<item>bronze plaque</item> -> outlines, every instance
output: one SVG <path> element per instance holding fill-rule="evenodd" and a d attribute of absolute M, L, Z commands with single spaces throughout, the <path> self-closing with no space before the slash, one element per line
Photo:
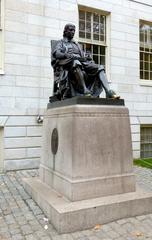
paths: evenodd
<path fill-rule="evenodd" d="M 57 153 L 58 147 L 58 132 L 57 128 L 54 128 L 52 132 L 51 141 L 51 145 L 52 153 L 55 155 Z"/>

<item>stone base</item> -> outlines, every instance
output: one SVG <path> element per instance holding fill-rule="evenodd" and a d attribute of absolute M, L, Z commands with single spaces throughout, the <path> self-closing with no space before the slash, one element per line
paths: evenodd
<path fill-rule="evenodd" d="M 120 219 L 145 214 L 152 213 L 152 193 L 148 193 L 138 189 L 136 192 L 127 193 L 116 195 L 97 198 L 86 200 L 72 202 L 58 193 L 49 186 L 44 183 L 37 178 L 33 179 L 24 179 L 24 185 L 26 189 L 33 199 L 37 202 L 49 219 L 50 221 L 59 233 L 65 233 L 92 228 L 97 224 L 103 224 Z"/>
<path fill-rule="evenodd" d="M 81 98 L 76 98 L 65 101 L 60 101 L 64 104 L 70 104 L 72 105 L 57 106 L 57 103 L 51 104 L 51 108 L 47 110 L 44 116 L 44 121 L 43 126 L 44 130 L 43 135 L 43 139 L 42 154 L 40 168 L 40 177 L 41 181 L 48 185 L 67 198 L 71 201 L 77 201 L 105 196 L 131 192 L 135 192 L 135 180 L 133 172 L 133 165 L 131 143 L 131 137 L 129 115 L 128 109 L 123 105 L 108 105 L 109 101 L 101 99 Z M 123 102 L 119 100 L 114 102 L 121 103 Z"/>

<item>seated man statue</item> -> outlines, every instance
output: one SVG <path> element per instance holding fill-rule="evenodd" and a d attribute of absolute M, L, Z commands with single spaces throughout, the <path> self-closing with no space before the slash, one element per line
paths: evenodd
<path fill-rule="evenodd" d="M 98 97 L 104 88 L 106 94 L 106 98 L 120 98 L 114 91 L 110 89 L 105 73 L 104 66 L 96 64 L 95 63 L 90 56 L 86 56 L 82 50 L 79 44 L 74 41 L 73 39 L 75 32 L 75 26 L 72 24 L 66 24 L 64 28 L 63 39 L 57 42 L 56 46 L 52 50 L 52 59 L 51 63 L 54 69 L 54 95 L 60 100 L 77 96 L 87 96 Z"/>

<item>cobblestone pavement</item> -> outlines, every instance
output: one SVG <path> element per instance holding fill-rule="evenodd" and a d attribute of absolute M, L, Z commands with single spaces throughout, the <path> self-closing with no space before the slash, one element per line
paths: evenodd
<path fill-rule="evenodd" d="M 35 170 L 28 171 L 10 172 L 4 175 L 0 175 L 0 240 L 7 240 L 11 239 L 15 240 L 19 240 L 23 239 L 28 240 L 93 240 L 138 240 L 152 240 L 152 214 L 140 216 L 132 218 L 123 219 L 103 225 L 97 225 L 92 229 L 73 233 L 69 234 L 65 234 L 59 235 L 53 227 L 49 222 L 41 210 L 37 205 L 25 191 L 22 185 L 21 180 L 22 177 L 36 176 L 39 173 Z M 152 191 L 152 170 L 136 167 L 135 172 L 137 176 L 137 183 L 143 188 Z"/>

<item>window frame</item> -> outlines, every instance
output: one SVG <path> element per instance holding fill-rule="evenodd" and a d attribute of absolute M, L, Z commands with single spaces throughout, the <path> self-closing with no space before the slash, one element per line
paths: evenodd
<path fill-rule="evenodd" d="M 78 14 L 79 12 L 80 11 L 91 12 L 93 16 L 93 13 L 97 13 L 101 15 L 104 15 L 106 20 L 105 29 L 105 39 L 106 39 L 105 43 L 91 39 L 84 38 L 80 38 L 79 35 L 79 28 L 78 31 L 78 36 L 79 42 L 88 44 L 100 46 L 104 46 L 105 48 L 105 68 L 108 79 L 110 80 L 110 47 L 107 46 L 110 46 L 110 25 L 111 17 L 110 12 L 109 12 L 102 10 L 79 5 L 78 8 Z M 91 33 L 91 37 L 93 34 L 93 30 Z M 80 20 L 79 16 L 78 19 L 79 20 Z M 91 24 L 93 25 L 92 22 Z M 79 24 L 78 25 L 79 27 Z"/>
<path fill-rule="evenodd" d="M 152 152 L 152 150 L 148 151 L 149 150 L 142 151 L 142 149 L 145 148 L 145 145 L 152 145 L 152 141 L 147 141 L 147 139 L 146 140 L 144 139 L 143 141 L 143 137 L 142 133 L 144 132 L 142 130 L 143 128 L 146 129 L 144 128 L 148 129 L 148 128 L 152 129 L 152 124 L 141 124 L 140 127 L 140 157 L 142 158 L 146 158 L 144 159 L 149 158 L 151 158 L 152 156 L 148 156 L 148 157 L 143 156 L 143 154 L 146 154 L 145 152 Z M 149 133 L 147 136 L 146 134 L 146 138 L 149 134 L 149 136 L 152 136 L 152 134 Z M 145 153 L 142 154 L 143 151 Z M 143 148 L 142 147 L 143 145 Z"/>
<path fill-rule="evenodd" d="M 1 19 L 0 24 L 1 22 L 0 27 L 0 75 L 3 74 L 4 74 L 4 0 L 0 0 L 1 7 L 0 10 L 1 10 L 0 17 Z"/>
<path fill-rule="evenodd" d="M 142 79 L 140 76 L 141 76 L 140 71 L 141 73 L 140 63 L 141 65 L 141 58 L 140 56 L 141 52 L 146 53 L 146 51 L 141 51 L 142 44 L 140 34 L 140 27 L 141 23 L 145 24 L 144 23 L 152 26 L 152 22 L 150 21 L 140 19 L 139 22 L 139 72 L 140 85 L 143 85 L 152 86 L 152 79 Z M 149 56 L 151 55 L 152 57 L 152 52 L 149 52 Z M 150 43 L 149 48 L 151 48 L 152 50 L 152 47 Z M 149 72 L 150 74 L 150 69 Z"/>

